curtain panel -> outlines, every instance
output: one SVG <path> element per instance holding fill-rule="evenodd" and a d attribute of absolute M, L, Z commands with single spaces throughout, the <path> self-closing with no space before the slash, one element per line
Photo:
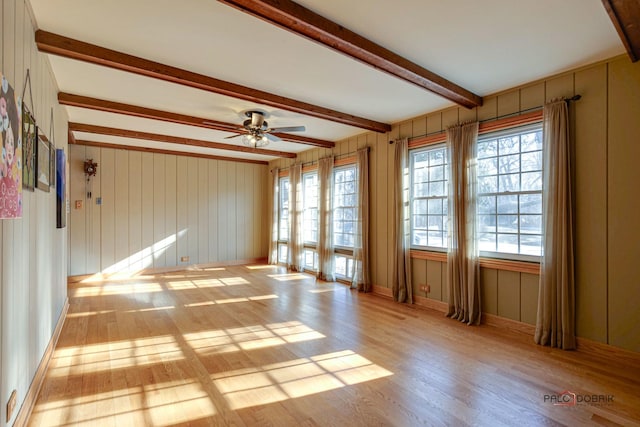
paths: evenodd
<path fill-rule="evenodd" d="M 278 238 L 279 192 L 279 168 L 275 168 L 271 170 L 272 176 L 272 194 L 270 216 L 270 238 L 269 245 L 268 264 L 278 264 Z"/>
<path fill-rule="evenodd" d="M 480 323 L 481 316 L 479 252 L 476 231 L 477 151 L 478 122 L 450 126 L 446 131 L 448 159 L 450 171 L 448 193 L 448 239 L 447 272 L 449 291 L 449 304 L 447 316 L 471 325 Z"/>
<path fill-rule="evenodd" d="M 392 237 L 393 275 L 392 289 L 394 301 L 400 302 L 413 303 L 413 297 L 411 277 L 409 200 L 409 166 L 408 139 L 404 138 L 395 142 L 394 169 L 393 215 L 392 219 L 394 225 Z"/>
<path fill-rule="evenodd" d="M 295 164 L 290 167 L 289 184 L 290 182 L 289 213 L 289 241 L 287 259 L 287 268 L 293 271 L 303 271 L 304 267 L 303 262 L 303 253 L 304 249 L 303 242 L 303 206 L 302 183 L 302 164 Z"/>
<path fill-rule="evenodd" d="M 331 156 L 319 160 L 318 175 L 318 183 L 319 187 L 318 191 L 319 203 L 318 230 L 318 244 L 317 249 L 319 262 L 317 276 L 320 280 L 331 281 L 335 281 L 334 267 L 333 222 L 332 214 L 333 196 L 333 172 L 334 158 Z"/>
<path fill-rule="evenodd" d="M 356 165 L 358 192 L 357 213 L 356 232 L 354 244 L 354 274 L 352 282 L 352 287 L 364 292 L 370 292 L 371 288 L 369 254 L 369 159 L 369 148 L 367 147 L 357 151 L 356 156 Z"/>
<path fill-rule="evenodd" d="M 535 337 L 535 343 L 566 349 L 575 349 L 575 287 L 573 225 L 570 142 L 568 108 L 566 100 L 554 100 L 544 106 L 543 141 L 543 251 L 541 261 L 538 304 Z"/>

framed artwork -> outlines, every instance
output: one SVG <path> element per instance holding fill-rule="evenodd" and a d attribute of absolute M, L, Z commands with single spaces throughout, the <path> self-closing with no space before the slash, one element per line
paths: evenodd
<path fill-rule="evenodd" d="M 56 224 L 57 228 L 62 228 L 66 227 L 67 202 L 66 185 L 67 174 L 66 163 L 66 156 L 63 149 L 55 149 L 56 163 Z"/>
<path fill-rule="evenodd" d="M 55 187 L 56 177 L 56 149 L 54 144 L 50 141 L 49 142 L 50 161 L 49 170 L 49 181 L 50 187 Z"/>
<path fill-rule="evenodd" d="M 38 128 L 37 135 L 36 164 L 37 176 L 37 188 L 45 192 L 49 192 L 50 184 L 50 145 L 46 136 Z"/>
<path fill-rule="evenodd" d="M 22 115 L 22 137 L 23 159 L 23 188 L 34 191 L 36 179 L 36 139 L 37 129 L 34 117 L 23 102 Z"/>
<path fill-rule="evenodd" d="M 5 77 L 0 73 L 1 84 L 0 89 L 0 146 L 1 150 L 0 167 L 0 219 L 22 217 L 22 189 L 23 167 L 22 144 L 22 111 L 21 101 Z"/>

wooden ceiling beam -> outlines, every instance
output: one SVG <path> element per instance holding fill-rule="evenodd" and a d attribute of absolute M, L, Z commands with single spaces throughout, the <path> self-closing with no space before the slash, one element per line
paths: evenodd
<path fill-rule="evenodd" d="M 161 149 L 149 147 L 142 147 L 108 143 L 83 140 L 74 140 L 71 144 L 78 145 L 102 148 L 117 149 L 150 153 L 154 153 L 171 155 L 193 157 L 217 160 L 255 164 L 268 165 L 267 161 L 247 159 L 243 159 L 197 153 Z"/>
<path fill-rule="evenodd" d="M 138 117 L 199 127 L 228 132 L 238 133 L 239 125 L 235 124 L 181 114 L 148 108 L 83 96 L 60 92 L 58 95 L 58 100 L 61 105 L 71 106 Z M 274 133 L 274 135 L 285 141 L 304 144 L 324 148 L 334 148 L 335 142 L 284 133 Z"/>
<path fill-rule="evenodd" d="M 210 77 L 109 49 L 41 30 L 36 30 L 35 38 L 39 51 L 108 67 L 199 89 L 307 115 L 377 132 L 386 132 L 391 130 L 390 125 L 326 108 Z"/>
<path fill-rule="evenodd" d="M 381 46 L 298 4 L 290 0 L 218 0 L 221 2 L 296 34 L 300 35 L 385 72 L 437 94 L 462 106 L 470 108 L 483 105 L 481 97 Z"/>
<path fill-rule="evenodd" d="M 601 0 L 622 42 L 625 47 L 632 62 L 636 62 L 640 57 L 640 2 L 636 1 L 620 0 Z"/>
<path fill-rule="evenodd" d="M 68 124 L 70 132 L 81 132 L 121 137 L 152 141 L 157 142 L 163 142 L 184 145 L 195 146 L 214 149 L 218 149 L 272 156 L 272 157 L 293 158 L 298 156 L 294 153 L 241 146 L 193 139 L 152 133 L 85 124 L 71 122 Z"/>

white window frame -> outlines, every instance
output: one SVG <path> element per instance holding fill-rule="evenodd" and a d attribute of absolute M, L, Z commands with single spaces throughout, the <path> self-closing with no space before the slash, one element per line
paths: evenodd
<path fill-rule="evenodd" d="M 410 228 L 410 232 L 411 248 L 422 250 L 441 252 L 447 252 L 447 243 L 448 221 L 447 217 L 448 201 L 448 181 L 449 177 L 448 156 L 446 144 L 442 143 L 410 150 L 409 174 Z M 442 150 L 444 154 L 442 164 L 427 165 L 427 172 L 428 176 L 426 181 L 416 182 L 416 157 L 421 154 L 433 152 Z M 442 222 L 442 242 L 442 246 L 432 245 L 429 244 L 429 217 L 440 217 Z M 443 183 L 443 191 L 441 195 L 416 196 L 416 186 L 419 184 L 426 184 L 428 189 L 431 184 L 435 185 L 438 183 Z M 422 245 L 416 243 L 416 233 L 418 230 L 426 232 L 427 245 Z M 439 168 L 441 165 L 443 169 L 443 180 L 435 179 L 431 180 L 431 169 Z M 420 214 L 416 213 L 416 201 L 424 201 L 427 206 L 426 214 Z M 416 228 L 417 215 L 424 215 L 426 222 L 426 228 Z M 429 214 L 430 204 L 436 206 L 441 203 L 440 213 Z"/>
<path fill-rule="evenodd" d="M 319 225 L 318 222 L 319 207 L 318 192 L 318 175 L 317 171 L 311 171 L 313 172 L 304 173 L 302 177 L 303 199 L 303 233 L 305 238 L 303 239 L 305 246 L 309 246 L 315 248 L 318 242 Z M 309 197 L 307 183 L 308 179 L 313 179 L 315 176 L 315 206 L 313 200 Z M 309 228 L 315 231 L 316 239 L 306 239 L 306 235 Z M 314 217 L 314 212 L 315 214 L 315 220 Z"/>
<path fill-rule="evenodd" d="M 286 251 L 288 250 L 289 234 L 289 212 L 290 206 L 287 207 L 287 217 L 286 219 L 287 223 L 285 228 L 287 231 L 287 235 L 283 237 L 282 233 L 283 209 L 283 197 L 285 193 L 283 190 L 284 185 L 282 183 L 287 182 L 287 202 L 290 203 L 291 197 L 291 193 L 289 190 L 289 184 L 290 182 L 289 177 L 279 177 L 278 186 L 279 191 L 278 198 L 278 258 L 279 262 L 286 262 Z M 285 251 L 282 250 L 283 247 L 287 249 Z M 283 252 L 285 256 L 283 257 Z"/>
<path fill-rule="evenodd" d="M 358 191 L 357 183 L 358 177 L 358 171 L 355 164 L 348 164 L 334 169 L 333 184 L 333 206 L 332 211 L 333 231 L 334 235 L 332 236 L 335 249 L 353 250 L 355 242 L 356 234 L 357 209 Z M 346 193 L 338 194 L 338 185 L 343 184 L 347 181 L 338 184 L 337 179 L 337 175 L 349 169 L 354 170 L 354 189 L 353 193 Z M 338 245 L 336 242 L 336 237 L 337 233 L 349 235 L 352 235 L 354 244 L 350 245 Z M 354 195 L 354 203 L 351 205 L 342 205 L 337 202 L 338 198 L 346 195 L 347 196 Z M 337 223 L 342 223 L 343 225 L 340 229 L 344 230 L 344 223 L 352 222 L 352 233 L 346 233 L 343 231 L 338 231 Z M 343 215 L 351 210 L 352 219 L 337 218 L 336 213 L 340 210 Z"/>
<path fill-rule="evenodd" d="M 496 251 L 481 250 L 480 255 L 484 257 L 514 260 L 540 262 L 541 255 L 526 254 L 520 253 L 522 236 L 533 237 L 539 236 L 542 243 L 543 209 L 538 213 L 521 212 L 522 198 L 527 197 L 533 199 L 539 196 L 542 201 L 542 123 L 537 123 L 526 125 L 480 135 L 478 139 L 478 144 L 513 136 L 526 134 L 534 132 L 540 132 L 540 149 L 522 151 L 522 145 L 519 145 L 519 150 L 513 153 L 501 154 L 498 142 L 495 156 L 487 157 L 478 159 L 478 194 L 477 213 L 478 223 L 477 236 L 479 246 L 482 234 L 496 234 Z M 540 188 L 535 190 L 500 191 L 501 182 L 500 177 L 510 175 L 518 175 L 519 186 L 522 182 L 522 173 L 540 173 Z M 507 236 L 517 236 L 518 253 L 498 251 L 498 240 L 500 235 Z M 500 158 L 518 154 L 518 173 L 500 173 Z M 540 169 L 522 170 L 522 160 L 523 154 L 532 154 L 540 152 Z M 499 213 L 499 203 L 498 198 L 507 196 L 517 198 L 516 211 L 507 213 Z M 522 219 L 528 217 L 532 218 L 537 217 L 540 221 L 540 233 L 522 233 Z M 517 217 L 518 232 L 500 232 L 499 217 Z M 483 175 L 480 169 L 480 161 L 491 159 L 496 159 L 496 174 Z M 481 179 L 484 177 L 488 178 L 496 176 L 497 191 L 491 192 L 481 192 Z M 484 217 L 495 215 L 495 232 L 490 232 L 483 231 L 480 222 Z M 480 204 L 483 197 L 494 198 L 492 213 L 485 215 Z"/>

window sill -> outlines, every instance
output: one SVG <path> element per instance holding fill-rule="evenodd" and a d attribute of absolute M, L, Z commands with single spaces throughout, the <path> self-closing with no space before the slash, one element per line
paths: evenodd
<path fill-rule="evenodd" d="M 540 274 L 540 262 L 531 262 L 507 260 L 492 258 L 480 257 L 480 267 L 499 270 L 512 271 L 531 274 Z M 420 250 L 411 250 L 410 253 L 412 259 L 416 259 L 431 260 L 441 262 L 447 262 L 447 252 L 436 252 Z"/>

